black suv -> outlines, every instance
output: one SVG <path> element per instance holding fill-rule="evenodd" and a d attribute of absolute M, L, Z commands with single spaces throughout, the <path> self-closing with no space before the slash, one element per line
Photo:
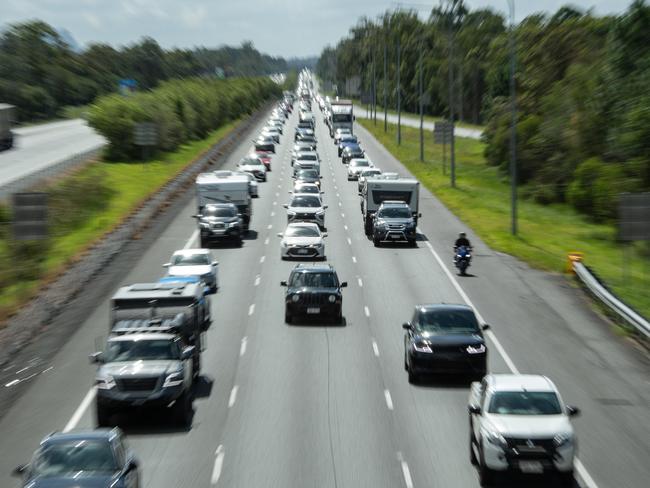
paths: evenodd
<path fill-rule="evenodd" d="M 207 248 L 210 242 L 225 239 L 232 239 L 241 244 L 243 236 L 243 222 L 241 214 L 239 214 L 237 206 L 231 203 L 219 203 L 215 204 L 208 204 L 203 207 L 202 213 L 192 216 L 198 220 L 200 232 L 200 244 L 202 248 Z"/>
<path fill-rule="evenodd" d="M 340 283 L 336 272 L 331 265 L 314 265 L 310 266 L 299 264 L 292 271 L 288 281 L 282 281 L 281 285 L 287 287 L 285 298 L 285 322 L 290 324 L 295 316 L 326 317 L 332 318 L 342 324 L 342 288 L 347 287 L 347 282 Z"/>
<path fill-rule="evenodd" d="M 358 158 L 363 158 L 366 154 L 358 143 L 351 143 L 342 148 L 340 155 L 341 155 L 343 164 L 348 164 L 351 159 Z"/>
<path fill-rule="evenodd" d="M 391 201 L 387 201 L 382 203 L 374 216 L 373 223 L 373 232 L 372 234 L 374 246 L 377 247 L 384 241 L 406 241 L 410 246 L 415 246 L 416 242 L 416 223 L 409 205 L 403 202 Z"/>

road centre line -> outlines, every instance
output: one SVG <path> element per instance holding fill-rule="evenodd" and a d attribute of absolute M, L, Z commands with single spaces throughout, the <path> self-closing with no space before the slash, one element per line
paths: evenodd
<path fill-rule="evenodd" d="M 393 404 L 391 395 L 389 390 L 385 388 L 384 393 L 385 399 L 387 406 L 387 408 L 391 411 L 395 410 L 394 409 L 394 405 Z"/>
<path fill-rule="evenodd" d="M 247 336 L 244 336 L 241 341 L 240 350 L 240 356 L 243 356 L 245 353 L 246 352 L 248 339 Z"/>
<path fill-rule="evenodd" d="M 348 244 L 351 245 L 352 243 L 351 239 L 348 237 L 347 240 Z"/>
<path fill-rule="evenodd" d="M 265 245 L 268 245 L 269 243 L 269 237 L 267 237 L 264 242 Z"/>
<path fill-rule="evenodd" d="M 347 231 L 348 230 L 348 226 L 346 225 L 344 225 L 344 229 Z"/>
<path fill-rule="evenodd" d="M 362 278 L 359 277 L 358 279 L 358 283 L 359 287 L 363 287 L 363 283 Z"/>
<path fill-rule="evenodd" d="M 379 350 L 377 342 L 373 339 L 372 340 L 372 344 L 373 352 L 376 357 L 379 357 Z"/>
<path fill-rule="evenodd" d="M 221 475 L 223 465 L 224 455 L 224 450 L 223 445 L 219 445 L 215 453 L 216 456 L 211 478 L 211 483 L 213 486 L 217 484 Z"/>
<path fill-rule="evenodd" d="M 353 263 L 357 263 L 357 260 L 355 256 L 352 256 L 352 259 Z"/>
<path fill-rule="evenodd" d="M 263 263 L 264 263 L 265 259 L 265 255 L 264 255 L 260 257 L 260 264 Z"/>
<path fill-rule="evenodd" d="M 276 216 L 275 215 L 275 213 L 273 210 L 270 215 L 272 217 Z"/>
<path fill-rule="evenodd" d="M 261 279 L 260 275 L 257 275 L 254 282 L 254 286 L 258 286 L 260 284 L 261 280 Z"/>
<path fill-rule="evenodd" d="M 267 227 L 267 229 L 270 229 L 268 230 L 272 229 L 273 225 L 272 227 L 272 224 L 269 224 Z"/>
<path fill-rule="evenodd" d="M 462 288 L 456 279 L 446 266 L 429 241 L 425 241 L 425 243 L 443 271 L 447 276 L 452 284 L 466 304 L 473 308 L 480 323 L 487 323 L 477 308 Z M 490 329 L 484 332 L 494 345 L 508 367 L 513 374 L 521 374 L 514 362 L 507 353 L 493 331 Z M 577 456 L 574 460 L 574 465 L 577 473 L 587 487 L 588 488 L 599 488 L 580 460 Z M 422 233 L 418 227 L 417 232 Z"/>
<path fill-rule="evenodd" d="M 228 404 L 228 408 L 232 408 L 236 402 L 236 398 L 238 390 L 238 386 L 236 384 L 232 389 L 229 398 Z"/>
<path fill-rule="evenodd" d="M 413 488 L 413 483 L 409 468 L 407 462 L 405 461 L 401 452 L 397 452 L 397 456 L 400 463 L 406 487 L 409 488 Z"/>
<path fill-rule="evenodd" d="M 370 312 L 368 306 L 364 306 L 364 312 L 367 318 L 368 317 L 370 316 Z"/>
<path fill-rule="evenodd" d="M 255 306 L 255 304 L 251 304 L 249 307 L 248 315 L 251 316 L 254 314 Z"/>

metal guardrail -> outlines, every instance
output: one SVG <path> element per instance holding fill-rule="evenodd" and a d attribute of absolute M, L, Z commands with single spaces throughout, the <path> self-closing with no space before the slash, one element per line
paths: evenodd
<path fill-rule="evenodd" d="M 585 265 L 578 261 L 575 261 L 571 264 L 576 275 L 593 295 L 598 299 L 610 310 L 616 315 L 650 339 L 650 322 L 622 302 L 601 284 Z"/>
<path fill-rule="evenodd" d="M 42 181 L 54 176 L 63 171 L 80 165 L 100 155 L 105 145 L 100 145 L 102 146 L 78 153 L 54 163 L 46 167 L 12 181 L 4 185 L 0 186 L 0 200 L 5 200 L 11 197 L 12 194 L 24 191 L 34 186 Z"/>

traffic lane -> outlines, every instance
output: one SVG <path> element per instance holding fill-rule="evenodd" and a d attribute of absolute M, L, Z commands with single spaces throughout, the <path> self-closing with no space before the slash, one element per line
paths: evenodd
<path fill-rule="evenodd" d="M 346 182 L 348 188 L 342 188 L 343 211 L 350 215 L 348 226 L 353 235 L 352 244 L 367 296 L 374 338 L 378 345 L 378 357 L 386 384 L 394 400 L 398 444 L 402 445 L 404 460 L 408 463 L 415 486 L 478 486 L 476 474 L 468 463 L 467 441 L 469 434 L 466 415 L 466 410 L 469 382 L 467 378 L 441 377 L 415 386 L 409 385 L 403 365 L 404 361 L 403 331 L 400 325 L 411 318 L 414 305 L 420 303 L 463 303 L 461 299 L 435 262 L 421 239 L 416 249 L 398 245 L 388 245 L 376 249 L 364 234 L 361 215 L 358 204 L 357 182 Z M 507 372 L 507 367 L 498 354 L 489 354 L 489 367 L 492 372 Z M 338 179 L 346 177 L 346 167 L 340 163 L 334 166 Z"/>
<path fill-rule="evenodd" d="M 644 418 L 648 417 L 647 363 L 631 348 L 613 334 L 606 323 L 590 310 L 577 291 L 547 274 L 533 270 L 516 260 L 493 251 L 478 238 L 470 233 L 475 249 L 470 278 L 460 279 L 460 283 L 486 320 L 492 324 L 494 331 L 520 371 L 546 374 L 557 383 L 567 402 L 578 404 L 583 410 L 583 416 L 575 421 L 581 445 L 580 456 L 596 481 L 606 485 L 616 482 L 622 486 L 635 486 L 648 476 L 648 466 L 641 460 L 650 449 Z M 450 247 L 458 232 L 467 228 L 429 192 L 422 187 L 420 228 L 430 237 L 433 248 L 443 260 L 451 254 Z M 385 170 L 409 172 L 360 126 L 358 131 L 370 157 Z M 627 470 L 623 481 L 616 466 L 622 466 L 624 459 L 635 459 L 634 467 Z"/>
<path fill-rule="evenodd" d="M 100 147 L 106 143 L 105 138 L 97 133 L 82 120 L 75 120 L 21 129 L 17 131 L 16 145 L 14 149 L 0 153 L 0 184 L 5 184 L 36 171 L 43 169 L 55 163 L 83 152 Z"/>
<path fill-rule="evenodd" d="M 348 279 L 350 286 L 344 290 L 344 313 L 348 324 L 344 327 L 332 324 L 284 325 L 284 289 L 279 286 L 280 280 L 286 280 L 296 262 L 282 262 L 279 258 L 279 238 L 271 244 L 262 275 L 262 284 L 256 293 L 254 319 L 247 330 L 249 353 L 238 374 L 238 401 L 230 416 L 223 446 L 224 469 L 219 486 L 337 486 L 400 486 L 401 477 L 395 451 L 392 447 L 392 431 L 381 385 L 366 328 L 364 311 L 359 306 L 358 289 L 354 281 Z M 348 244 L 342 237 L 340 222 L 328 211 L 330 237 L 326 242 L 327 261 L 335 266 L 342 281 L 348 278 Z M 274 226 L 283 230 L 286 223 L 286 212 L 275 214 Z M 325 173 L 322 186 L 329 189 L 330 183 Z M 291 187 L 292 180 L 288 177 L 282 193 Z M 332 204 L 327 191 L 325 201 Z"/>
<path fill-rule="evenodd" d="M 52 359 L 51 370 L 34 379 L 32 385 L 11 408 L 0 422 L 3 446 L 2 451 L 8 454 L 0 459 L 1 485 L 10 487 L 17 481 L 9 477 L 12 469 L 17 465 L 26 462 L 44 435 L 51 431 L 63 429 L 68 422 L 93 383 L 94 377 L 94 368 L 88 364 L 87 355 L 103 342 L 109 332 L 109 300 L 115 290 L 107 290 L 107 294 L 58 354 Z M 195 213 L 195 205 L 192 201 L 161 234 L 144 255 L 134 263 L 131 273 L 124 278 L 124 283 L 157 279 L 165 273 L 161 265 L 168 260 L 174 250 L 182 248 L 196 228 L 196 222 L 188 216 Z M 227 160 L 226 165 L 232 167 L 250 148 L 250 141 L 245 141 Z M 91 408 L 82 411 L 83 415 L 79 421 L 79 425 L 94 426 Z M 267 189 L 261 189 L 263 198 Z"/>

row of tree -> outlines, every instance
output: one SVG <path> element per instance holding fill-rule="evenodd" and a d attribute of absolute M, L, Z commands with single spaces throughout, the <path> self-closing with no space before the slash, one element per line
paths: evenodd
<path fill-rule="evenodd" d="M 621 16 L 598 17 L 571 7 L 562 7 L 554 15 L 531 15 L 514 27 L 518 121 L 517 131 L 519 180 L 528 195 L 543 203 L 567 201 L 599 221 L 615 217 L 617 195 L 622 191 L 650 191 L 650 7 L 642 0 L 635 0 Z M 359 77 L 362 91 L 375 89 L 378 102 L 382 104 L 385 88 L 389 106 L 396 106 L 396 83 L 398 71 L 401 83 L 402 107 L 410 111 L 418 111 L 418 77 L 420 68 L 425 81 L 424 92 L 431 97 L 426 112 L 437 115 L 448 115 L 452 105 L 457 119 L 485 124 L 486 158 L 488 163 L 507 170 L 510 115 L 509 107 L 510 30 L 503 16 L 488 9 L 470 11 L 462 0 L 451 0 L 443 7 L 434 8 L 426 21 L 421 21 L 414 11 L 389 11 L 375 20 L 364 18 L 335 46 L 324 49 L 317 66 L 317 75 L 341 88 L 346 86 L 346 81 Z"/>
<path fill-rule="evenodd" d="M 175 49 L 165 50 L 153 39 L 145 38 L 134 44 L 120 48 L 98 43 L 88 45 L 83 51 L 66 41 L 67 37 L 48 24 L 39 21 L 9 25 L 0 35 L 0 101 L 18 106 L 18 116 L 20 120 L 57 117 L 64 106 L 88 104 L 100 95 L 117 91 L 120 80 L 126 79 L 135 81 L 138 90 L 149 90 L 165 80 L 198 76 L 255 76 L 287 71 L 287 62 L 283 59 L 262 54 L 246 41 L 241 47 L 199 48 L 192 50 Z"/>

